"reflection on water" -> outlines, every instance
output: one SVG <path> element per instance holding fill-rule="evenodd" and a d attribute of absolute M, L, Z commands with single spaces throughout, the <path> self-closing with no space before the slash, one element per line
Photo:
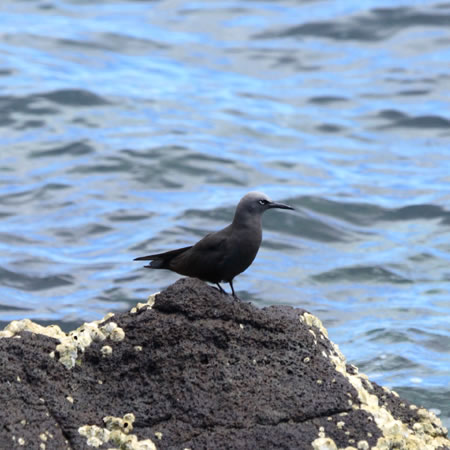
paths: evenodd
<path fill-rule="evenodd" d="M 320 316 L 349 359 L 379 383 L 392 386 L 411 400 L 435 408 L 449 426 L 449 324 L 450 197 L 448 143 L 450 132 L 449 97 L 450 5 L 433 1 L 363 2 L 231 2 L 213 3 L 51 0 L 45 3 L 4 1 L 0 6 L 2 19 L 0 81 L 0 246 L 2 251 L 0 319 L 3 323 L 26 316 L 46 324 L 58 321 L 67 330 L 112 311 L 123 310 L 176 280 L 178 276 L 162 271 L 149 272 L 131 260 L 136 256 L 191 244 L 210 231 L 221 228 L 231 220 L 236 202 L 249 190 L 257 189 L 298 208 L 289 216 L 270 211 L 264 218 L 264 243 L 254 264 L 234 282 L 240 296 L 261 305 L 281 303 L 305 308 Z"/>

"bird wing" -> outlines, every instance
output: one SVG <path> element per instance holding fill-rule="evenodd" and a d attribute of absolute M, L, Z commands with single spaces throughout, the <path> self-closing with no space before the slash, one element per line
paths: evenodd
<path fill-rule="evenodd" d="M 162 253 L 145 256 L 134 258 L 135 261 L 146 260 L 153 260 L 170 259 L 190 249 L 192 246 L 182 248 Z"/>
<path fill-rule="evenodd" d="M 144 261 L 153 261 L 148 265 L 143 267 L 157 269 L 169 268 L 170 262 L 171 264 L 172 259 L 192 248 L 192 246 L 182 248 L 162 253 L 150 255 L 136 258 L 133 260 Z"/>
<path fill-rule="evenodd" d="M 226 228 L 218 232 L 208 234 L 198 242 L 189 250 L 178 255 L 171 260 L 169 264 L 169 268 L 181 274 L 199 278 L 207 281 L 216 282 L 220 280 L 222 271 L 221 267 L 226 257 L 226 250 L 228 242 L 228 232 Z"/>
<path fill-rule="evenodd" d="M 219 251 L 223 250 L 224 246 L 226 245 L 228 234 L 223 231 L 227 230 L 225 229 L 218 232 L 210 233 L 207 235 L 193 246 L 193 250 L 201 252 L 212 252 Z"/>

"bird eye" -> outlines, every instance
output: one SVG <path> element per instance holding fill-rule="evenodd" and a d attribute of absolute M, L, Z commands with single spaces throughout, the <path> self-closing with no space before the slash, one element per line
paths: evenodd
<path fill-rule="evenodd" d="M 264 205 L 268 204 L 268 201 L 266 200 L 259 200 L 259 204 Z"/>

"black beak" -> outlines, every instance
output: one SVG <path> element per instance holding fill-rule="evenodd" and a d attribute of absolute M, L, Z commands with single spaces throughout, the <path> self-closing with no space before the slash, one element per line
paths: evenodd
<path fill-rule="evenodd" d="M 272 202 L 268 205 L 268 208 L 277 208 L 281 209 L 294 210 L 294 208 L 288 205 L 282 203 Z"/>

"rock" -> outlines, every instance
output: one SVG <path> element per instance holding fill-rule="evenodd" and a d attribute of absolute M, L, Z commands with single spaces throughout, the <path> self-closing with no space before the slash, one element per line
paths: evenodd
<path fill-rule="evenodd" d="M 84 325 L 67 335 L 55 326 L 45 328 L 26 320 L 13 322 L 0 333 L 0 402 L 0 448 L 53 449 L 119 448 L 128 449 L 371 449 L 405 448 L 421 450 L 450 448 L 447 431 L 431 412 L 410 404 L 395 393 L 372 382 L 355 367 L 347 364 L 338 347 L 329 340 L 326 331 L 318 319 L 305 311 L 289 307 L 273 306 L 261 309 L 222 295 L 215 289 L 195 279 L 182 279 L 128 313 L 107 316 L 104 320 Z"/>

